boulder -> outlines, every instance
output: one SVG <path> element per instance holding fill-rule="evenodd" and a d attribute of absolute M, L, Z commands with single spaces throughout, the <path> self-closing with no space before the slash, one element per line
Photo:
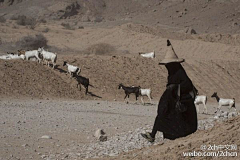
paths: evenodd
<path fill-rule="evenodd" d="M 97 129 L 95 132 L 94 136 L 100 141 L 103 142 L 103 141 L 107 141 L 107 136 L 106 136 L 104 131 L 102 130 L 104 129 Z"/>
<path fill-rule="evenodd" d="M 190 34 L 197 34 L 197 33 L 193 28 L 189 27 L 185 28 L 185 33 Z"/>

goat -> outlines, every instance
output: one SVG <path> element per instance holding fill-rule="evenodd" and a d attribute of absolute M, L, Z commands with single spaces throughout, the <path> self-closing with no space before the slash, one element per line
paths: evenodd
<path fill-rule="evenodd" d="M 127 87 L 122 84 L 119 84 L 118 87 L 118 89 L 122 89 L 121 88 L 125 91 L 125 95 L 124 100 L 125 100 L 127 96 L 129 100 L 129 95 L 132 93 L 134 93 L 136 98 L 136 102 L 139 95 L 140 95 L 140 91 L 138 90 L 140 90 L 140 86 L 138 87 L 130 86 L 132 87 Z M 128 101 L 127 102 L 128 104 Z"/>
<path fill-rule="evenodd" d="M 139 55 L 146 58 L 155 58 L 155 51 L 148 53 L 139 52 Z"/>
<path fill-rule="evenodd" d="M 64 61 L 63 66 L 65 66 L 66 65 L 68 69 L 68 71 L 70 74 L 71 77 L 75 72 L 78 76 L 81 71 L 81 69 L 79 67 L 68 64 L 66 61 Z"/>
<path fill-rule="evenodd" d="M 25 55 L 20 55 L 20 56 L 13 54 L 6 54 L 8 55 L 4 55 L 0 56 L 0 59 L 8 60 L 13 59 L 23 59 L 24 60 L 25 59 Z"/>
<path fill-rule="evenodd" d="M 203 113 L 206 113 L 207 115 L 207 109 L 206 105 L 207 101 L 207 96 L 205 95 L 197 95 L 195 99 L 194 104 L 195 104 L 197 108 L 197 112 L 199 113 L 199 106 L 197 105 L 202 104 L 204 105 L 204 109 Z"/>
<path fill-rule="evenodd" d="M 13 59 L 23 59 L 24 60 L 25 59 L 25 55 L 19 55 L 21 56 L 15 55 L 11 55 L 10 58 Z"/>
<path fill-rule="evenodd" d="M 31 51 L 26 51 L 25 54 L 25 59 L 28 60 L 31 58 L 36 58 L 40 64 L 41 61 L 40 56 L 40 52 L 39 54 L 38 50 L 33 50 Z"/>
<path fill-rule="evenodd" d="M 78 73 L 73 73 L 73 77 L 77 80 L 78 84 L 77 82 L 77 89 L 79 86 L 80 92 L 81 90 L 81 86 L 82 84 L 85 88 L 86 89 L 85 94 L 89 93 L 88 92 L 88 86 L 90 86 L 88 85 L 93 86 L 89 84 L 89 78 L 86 78 L 82 76 L 78 75 L 76 74 Z"/>
<path fill-rule="evenodd" d="M 221 107 L 224 106 L 229 106 L 229 109 L 234 108 L 236 112 L 235 99 L 234 98 L 232 99 L 227 99 L 219 98 L 217 94 L 217 92 L 214 92 L 212 96 L 210 97 L 215 97 L 218 103 L 218 106 L 216 111 L 215 112 L 216 114 L 218 110 L 221 110 Z"/>
<path fill-rule="evenodd" d="M 11 59 L 9 55 L 2 55 L 1 54 L 0 59 L 6 60 Z"/>
<path fill-rule="evenodd" d="M 139 89 L 142 103 L 145 104 L 143 100 L 143 96 L 147 96 L 149 98 L 150 102 L 151 103 L 152 103 L 151 98 L 152 100 L 151 93 L 151 89 L 150 88 L 148 89 L 143 89 L 141 88 Z"/>
<path fill-rule="evenodd" d="M 18 56 L 22 55 L 26 55 L 25 54 L 26 51 L 21 49 L 19 50 L 18 51 Z"/>
<path fill-rule="evenodd" d="M 49 61 L 51 61 L 53 66 L 53 70 L 55 68 L 56 64 L 57 57 L 57 53 L 53 53 L 51 52 L 45 51 L 43 47 L 41 48 L 42 47 L 38 48 L 38 54 L 39 52 L 41 57 L 42 55 L 41 59 L 42 57 L 43 61 L 47 61 L 48 68 L 50 66 L 49 63 Z"/>

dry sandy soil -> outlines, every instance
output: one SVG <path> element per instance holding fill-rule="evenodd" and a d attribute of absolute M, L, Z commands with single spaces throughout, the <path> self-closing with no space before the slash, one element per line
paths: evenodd
<path fill-rule="evenodd" d="M 151 129 L 153 123 L 156 115 L 157 102 L 154 102 L 153 105 L 143 105 L 139 103 L 135 104 L 131 103 L 127 105 L 122 102 L 96 101 L 83 101 L 55 100 L 31 100 L 27 99 L 15 100 L 9 100 L 5 99 L 0 101 L 0 125 L 1 129 L 0 134 L 1 145 L 0 146 L 0 159 L 4 160 L 7 159 L 82 159 L 89 153 L 88 157 L 95 157 L 89 151 L 85 147 L 104 142 L 98 142 L 94 135 L 95 131 L 99 128 L 104 129 L 109 140 L 116 135 L 120 135 L 120 140 L 115 142 L 116 144 L 121 142 L 121 137 L 125 136 L 130 137 L 129 132 L 133 132 L 140 137 L 140 141 L 146 141 L 139 135 L 145 130 L 141 130 L 134 132 L 137 128 L 142 128 Z M 116 159 L 150 159 L 165 158 L 167 159 L 171 157 L 175 159 L 182 158 L 181 152 L 194 150 L 199 151 L 201 144 L 214 144 L 218 145 L 235 144 L 239 145 L 239 140 L 237 137 L 239 134 L 239 119 L 231 119 L 224 123 L 220 121 L 214 129 L 206 130 L 201 130 L 185 138 L 173 141 L 163 141 L 164 145 L 150 145 L 145 149 L 122 154 Z M 209 114 L 198 114 L 198 119 L 201 120 L 214 116 L 214 112 L 216 108 L 216 102 L 208 105 Z M 103 156 L 105 157 L 111 155 L 100 155 L 102 148 L 97 148 L 99 155 L 95 156 L 99 158 Z M 132 140 L 123 142 L 122 147 L 127 146 Z M 40 137 L 48 135 L 53 139 L 45 139 Z M 223 107 L 223 110 L 227 111 L 229 110 Z M 116 150 L 113 146 L 112 150 Z M 238 111 L 240 106 L 237 106 Z M 202 106 L 200 107 L 202 113 Z"/>
<path fill-rule="evenodd" d="M 0 56 L 10 52 L 15 52 L 19 49 L 36 49 L 44 45 L 45 49 L 58 53 L 57 66 L 54 70 L 34 61 L 12 60 L 0 60 L 0 138 L 1 136 L 0 159 L 49 159 L 50 153 L 55 155 L 52 159 L 81 159 L 82 157 L 71 157 L 71 153 L 77 154 L 83 145 L 97 142 L 92 136 L 96 128 L 103 128 L 109 137 L 113 137 L 120 133 L 127 133 L 141 127 L 151 126 L 154 120 L 158 101 L 165 88 L 167 75 L 165 67 L 157 64 L 164 58 L 166 50 L 166 40 L 170 39 L 177 54 L 186 60 L 183 65 L 187 73 L 200 93 L 208 96 L 208 103 L 210 115 L 199 114 L 199 119 L 206 119 L 212 116 L 217 103 L 211 96 L 216 91 L 221 98 L 235 98 L 237 107 L 239 110 L 240 94 L 240 1 L 234 0 L 171 0 L 167 1 L 149 0 L 136 1 L 122 0 L 108 0 L 90 1 L 78 0 L 71 1 L 63 0 L 34 0 L 30 2 L 25 0 L 0 0 Z M 213 129 L 201 131 L 187 137 L 172 141 L 167 141 L 162 145 L 157 145 L 128 153 L 122 154 L 115 159 L 181 159 L 180 154 L 184 151 L 198 150 L 202 144 L 235 144 L 240 145 L 239 125 L 240 119 L 236 118 L 217 124 Z M 126 105 L 123 101 L 124 91 L 117 88 L 120 83 L 128 86 L 132 85 L 144 88 L 151 88 L 154 105 L 148 105 L 134 104 L 134 97 L 130 95 L 130 104 Z M 85 88 L 80 91 L 76 88 L 77 82 L 67 74 L 67 68 L 62 66 L 64 60 L 82 68 L 81 75 L 90 78 L 89 95 L 84 94 Z M 138 52 L 149 52 L 156 51 L 156 59 L 146 59 L 139 57 Z M 32 19 L 30 25 L 26 23 L 19 25 L 23 20 L 17 16 L 25 14 L 28 18 L 36 18 L 36 25 Z M 53 139 L 40 139 L 44 135 L 51 135 Z M 37 38 L 36 35 L 41 35 L 42 39 Z"/>

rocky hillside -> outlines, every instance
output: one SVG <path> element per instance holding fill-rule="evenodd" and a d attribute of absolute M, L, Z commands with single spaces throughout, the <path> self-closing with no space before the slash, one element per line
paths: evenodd
<path fill-rule="evenodd" d="M 171 1 L 163 0 L 162 1 L 156 0 L 143 0 L 139 1 L 133 0 L 97 0 L 99 1 L 91 0 L 86 1 L 84 0 L 61 0 L 57 1 L 53 0 L 32 0 L 31 2 L 24 0 L 0 0 L 0 14 L 9 19 L 14 16 L 22 15 L 31 16 L 39 19 L 44 18 L 50 20 L 57 20 L 62 19 L 77 22 L 107 22 L 114 25 L 130 22 L 159 26 L 163 28 L 167 27 L 174 30 L 181 30 L 190 27 L 194 29 L 196 33 L 214 33 L 218 32 L 225 33 L 239 33 L 240 1 L 232 0 L 210 0 L 206 1 L 196 0 L 169 0 Z"/>
<path fill-rule="evenodd" d="M 203 154 L 203 152 L 214 152 L 218 154 L 218 156 L 187 156 L 195 159 L 215 159 L 213 158 L 220 159 L 238 159 L 239 148 L 237 147 L 239 143 L 240 129 L 239 125 L 240 123 L 240 118 L 238 117 L 225 121 L 227 122 L 219 123 L 211 129 L 206 131 L 199 131 L 199 130 L 195 133 L 189 136 L 172 141 L 169 141 L 162 145 L 162 144 L 139 150 L 134 151 L 129 153 L 124 153 L 118 157 L 114 157 L 104 158 L 105 159 L 119 160 L 126 159 L 126 160 L 131 159 L 135 159 L 142 160 L 149 159 L 154 160 L 161 159 L 165 160 L 172 159 L 178 159 L 182 160 L 188 158 L 182 154 L 184 153 L 193 153 L 194 151 L 200 154 Z M 205 150 L 201 148 L 203 145 L 209 147 L 214 146 L 221 146 L 225 149 L 215 149 Z M 225 156 L 219 156 L 223 154 Z M 230 148 L 228 149 L 224 147 Z"/>

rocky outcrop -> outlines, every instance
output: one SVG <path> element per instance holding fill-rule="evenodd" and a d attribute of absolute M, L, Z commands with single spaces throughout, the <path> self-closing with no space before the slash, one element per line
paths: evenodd
<path fill-rule="evenodd" d="M 0 0 L 0 5 L 7 6 L 8 6 L 22 2 L 24 0 Z"/>

